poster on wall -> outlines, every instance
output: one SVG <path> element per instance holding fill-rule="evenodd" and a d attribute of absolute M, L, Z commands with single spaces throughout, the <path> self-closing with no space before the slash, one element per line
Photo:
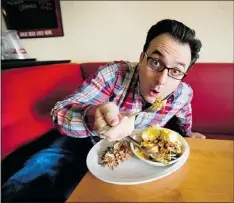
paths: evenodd
<path fill-rule="evenodd" d="M 62 21 L 60 4 L 60 0 L 2 0 L 2 13 L 8 30 L 16 30 L 20 38 L 34 38 L 55 37 L 64 36 Z"/>

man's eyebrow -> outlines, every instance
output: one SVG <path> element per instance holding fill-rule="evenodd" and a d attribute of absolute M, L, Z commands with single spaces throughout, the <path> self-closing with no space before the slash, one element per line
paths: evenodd
<path fill-rule="evenodd" d="M 156 54 L 162 57 L 163 58 L 164 58 L 164 54 L 159 51 L 160 50 L 156 50 L 152 52 L 152 56 L 154 54 Z M 183 66 L 184 69 L 186 66 L 184 63 L 180 62 L 177 63 L 182 66 Z"/>
<path fill-rule="evenodd" d="M 164 56 L 160 51 L 156 50 L 152 52 L 152 56 L 154 54 L 160 55 L 158 56 L 164 57 Z"/>

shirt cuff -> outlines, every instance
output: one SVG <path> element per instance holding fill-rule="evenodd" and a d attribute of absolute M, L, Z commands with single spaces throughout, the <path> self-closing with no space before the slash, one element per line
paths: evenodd
<path fill-rule="evenodd" d="M 92 108 L 96 106 L 91 105 L 87 107 L 84 111 L 82 117 L 82 119 L 84 122 L 85 127 L 92 137 L 93 136 L 99 136 L 99 133 L 98 133 L 89 127 L 90 125 L 88 123 L 87 115 L 88 111 L 92 109 Z"/>

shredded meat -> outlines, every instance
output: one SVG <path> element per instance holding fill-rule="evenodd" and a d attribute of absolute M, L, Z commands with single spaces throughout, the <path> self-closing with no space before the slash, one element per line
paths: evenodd
<path fill-rule="evenodd" d="M 107 148 L 103 153 L 101 157 L 101 166 L 105 167 L 106 166 L 110 167 L 112 170 L 120 164 L 120 163 L 128 160 L 132 157 L 132 153 L 130 148 L 129 143 L 128 141 L 118 141 L 114 143 L 113 146 L 107 147 Z"/>

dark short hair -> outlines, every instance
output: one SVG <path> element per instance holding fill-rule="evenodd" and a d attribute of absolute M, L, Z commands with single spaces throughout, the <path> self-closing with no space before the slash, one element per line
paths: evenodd
<path fill-rule="evenodd" d="M 191 61 L 189 67 L 189 68 L 192 67 L 199 57 L 199 52 L 202 46 L 202 44 L 200 40 L 195 38 L 195 31 L 182 23 L 178 21 L 169 19 L 165 19 L 160 21 L 154 25 L 150 28 L 147 34 L 146 41 L 143 48 L 143 50 L 145 53 L 149 46 L 151 41 L 156 37 L 162 34 L 167 33 L 175 39 L 179 41 L 180 43 L 185 44 L 189 44 L 191 52 Z"/>

